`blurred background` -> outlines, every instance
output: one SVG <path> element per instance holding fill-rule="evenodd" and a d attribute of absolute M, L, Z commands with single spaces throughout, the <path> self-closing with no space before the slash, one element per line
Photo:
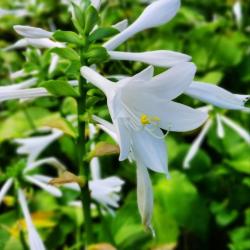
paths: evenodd
<path fill-rule="evenodd" d="M 136 189 L 135 166 L 127 161 L 119 163 L 117 155 L 101 158 L 103 176 L 118 175 L 126 181 L 121 196 L 120 206 L 114 215 L 103 214 L 103 224 L 95 215 L 94 226 L 97 242 L 108 242 L 114 245 L 120 250 L 138 250 L 142 249 L 163 250 L 250 250 L 250 148 L 248 143 L 229 126 L 224 125 L 225 137 L 219 139 L 214 114 L 219 113 L 229 118 L 246 130 L 250 132 L 250 115 L 240 111 L 229 111 L 214 109 L 211 114 L 212 124 L 198 152 L 192 160 L 188 169 L 183 168 L 183 161 L 192 143 L 201 131 L 199 129 L 190 133 L 170 133 L 166 139 L 171 179 L 167 180 L 163 175 L 151 173 L 154 189 L 155 200 L 153 222 L 156 233 L 155 239 L 145 231 L 141 225 L 136 203 Z M 250 94 L 250 2 L 246 0 L 239 1 L 227 0 L 183 0 L 181 9 L 171 22 L 161 27 L 142 32 L 122 45 L 120 49 L 129 51 L 172 50 L 189 54 L 197 66 L 196 80 L 215 84 L 235 93 Z M 74 249 L 75 231 L 81 222 L 81 210 L 67 204 L 77 195 L 66 190 L 63 197 L 56 199 L 44 192 L 34 188 L 30 193 L 30 209 L 35 212 L 34 222 L 49 249 Z M 0 0 L 0 48 L 6 47 L 20 39 L 13 29 L 13 25 L 19 24 L 39 27 L 49 30 L 59 29 L 64 30 L 72 30 L 68 1 L 38 0 L 34 1 Z M 25 136 L 30 129 L 30 125 L 22 113 L 24 109 L 33 120 L 43 120 L 56 114 L 59 106 L 59 113 L 62 117 L 70 113 L 74 107 L 70 100 L 50 98 L 46 97 L 21 105 L 16 101 L 0 103 L 0 176 L 11 161 L 15 161 L 15 145 L 10 141 L 14 138 Z M 0 249 L 7 250 L 22 249 L 18 237 L 18 227 L 15 206 L 16 202 L 11 193 L 0 208 Z M 108 26 L 127 18 L 130 23 L 137 18 L 147 3 L 136 0 L 108 0 L 103 2 L 101 13 L 103 25 Z M 23 50 L 5 51 L 0 49 L 0 84 L 5 85 L 20 81 L 11 78 L 10 73 L 25 68 L 37 66 L 37 59 Z M 56 155 L 68 167 L 76 160 L 71 137 L 66 135 L 51 145 L 42 155 Z M 115 75 L 119 74 L 132 75 L 146 67 L 140 63 L 115 61 L 107 63 L 100 68 L 106 74 Z M 103 117 L 109 117 L 105 105 L 105 98 L 100 94 L 98 102 L 91 106 L 90 111 Z M 200 107 L 206 104 L 184 96 L 178 97 L 182 102 L 194 107 Z M 115 143 L 105 134 L 100 132 L 96 139 Z M 156 74 L 164 69 L 156 68 Z"/>

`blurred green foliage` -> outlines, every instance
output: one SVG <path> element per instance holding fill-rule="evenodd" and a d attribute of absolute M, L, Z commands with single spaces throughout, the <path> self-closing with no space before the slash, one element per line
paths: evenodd
<path fill-rule="evenodd" d="M 154 239 L 141 225 L 136 203 L 135 188 L 135 167 L 128 162 L 121 163 L 119 168 L 116 157 L 105 157 L 101 159 L 104 175 L 119 175 L 127 181 L 123 191 L 121 205 L 115 215 L 103 215 L 103 224 L 97 218 L 98 211 L 93 211 L 96 216 L 94 228 L 97 242 L 108 242 L 114 245 L 120 250 L 145 249 L 164 250 L 172 249 L 185 250 L 250 250 L 250 149 L 236 133 L 226 128 L 226 137 L 222 140 L 217 138 L 214 126 L 193 161 L 189 170 L 183 170 L 182 165 L 185 154 L 199 131 L 186 134 L 170 134 L 167 139 L 171 179 L 167 180 L 159 174 L 151 174 L 153 179 L 155 200 L 153 223 L 156 233 Z M 245 94 L 250 93 L 250 1 L 242 1 L 243 19 L 240 28 L 236 22 L 232 10 L 234 1 L 206 0 L 183 0 L 179 13 L 171 22 L 157 29 L 148 30 L 141 33 L 121 46 L 121 50 L 138 51 L 147 51 L 161 49 L 175 50 L 191 55 L 197 67 L 197 79 L 219 85 L 233 92 Z M 0 104 L 0 163 L 0 175 L 12 159 L 15 161 L 15 146 L 7 140 L 27 135 L 31 128 L 27 116 L 35 122 L 35 126 L 51 124 L 64 130 L 68 134 L 49 147 L 42 155 L 57 155 L 70 169 L 75 159 L 72 136 L 75 132 L 71 125 L 63 117 L 75 112 L 75 103 L 69 98 L 63 99 L 43 98 L 26 105 L 21 106 L 15 101 Z M 77 249 L 73 245 L 79 238 L 79 226 L 82 219 L 80 208 L 70 207 L 67 203 L 75 198 L 77 194 L 65 190 L 63 198 L 55 199 L 42 191 L 29 190 L 31 211 L 39 211 L 44 223 L 34 220 L 49 249 Z M 26 18 L 4 17 L 0 19 L 0 44 L 2 48 L 15 41 L 19 38 L 14 32 L 12 26 L 16 24 L 25 24 L 49 29 L 54 26 L 62 30 L 72 30 L 69 10 L 60 1 L 39 0 L 36 8 L 29 6 L 32 15 Z M 28 70 L 39 70 L 41 80 L 46 80 L 42 73 L 48 65 L 40 65 L 38 56 L 30 55 L 30 61 L 26 61 L 23 51 L 6 52 L 0 50 L 0 83 L 4 86 L 13 82 L 8 73 L 24 67 Z M 132 0 L 109 0 L 102 5 L 102 26 L 107 27 L 125 18 L 131 22 L 136 19 L 144 7 L 140 2 Z M 12 203 L 5 202 L 0 209 L 0 249 L 7 250 L 14 249 L 23 249 L 14 230 L 19 219 L 15 211 L 16 198 Z M 114 61 L 101 66 L 106 74 L 134 74 L 146 66 L 138 63 Z M 88 94 L 92 98 L 89 110 L 104 117 L 109 117 L 104 109 L 105 99 L 97 92 Z M 250 115 L 235 111 L 223 111 L 249 131 L 250 127 Z M 75 70 L 79 70 L 79 65 L 70 65 L 66 71 L 63 62 L 57 75 L 64 74 L 73 79 Z M 1 0 L 0 8 L 14 8 L 18 6 L 17 1 Z M 199 107 L 201 103 L 186 97 L 182 97 L 188 104 Z M 107 135 L 103 134 L 98 138 L 104 141 L 112 141 Z M 61 107 L 60 114 L 55 110 L 57 106 Z M 156 73 L 163 69 L 157 68 Z"/>

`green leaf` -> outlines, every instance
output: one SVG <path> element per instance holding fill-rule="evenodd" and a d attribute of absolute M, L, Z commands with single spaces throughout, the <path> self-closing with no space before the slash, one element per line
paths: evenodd
<path fill-rule="evenodd" d="M 84 13 L 78 5 L 76 5 L 73 1 L 72 3 L 74 14 L 73 18 L 75 19 L 79 26 L 83 29 L 85 24 L 85 17 Z"/>
<path fill-rule="evenodd" d="M 53 33 L 53 38 L 58 41 L 61 42 L 72 43 L 77 45 L 81 45 L 83 44 L 83 40 L 75 33 L 71 31 L 64 31 L 58 30 Z"/>
<path fill-rule="evenodd" d="M 108 58 L 109 60 L 109 56 L 105 48 L 101 46 L 95 46 L 97 47 L 90 48 L 90 49 L 85 55 L 86 58 L 88 58 L 88 62 L 91 64 L 103 62 L 107 60 Z"/>
<path fill-rule="evenodd" d="M 99 16 L 97 10 L 91 5 L 90 5 L 87 10 L 86 13 L 85 24 L 85 28 L 84 30 L 85 34 L 89 34 L 90 30 L 91 32 L 92 30 L 96 24 L 97 24 L 99 20 Z"/>
<path fill-rule="evenodd" d="M 42 82 L 40 86 L 41 86 L 45 88 L 52 94 L 56 96 L 67 96 L 78 97 L 79 95 L 79 94 L 67 81 L 63 80 L 50 80 L 48 81 Z"/>
<path fill-rule="evenodd" d="M 185 175 L 177 171 L 171 172 L 171 177 L 168 181 L 164 178 L 160 178 L 154 190 L 155 198 L 155 203 L 162 205 L 161 211 L 167 211 L 169 217 L 175 220 L 179 227 L 183 227 L 190 231 L 194 232 L 201 237 L 205 239 L 207 232 L 208 228 L 209 216 L 209 211 L 195 186 L 191 183 Z M 177 235 L 177 229 L 173 235 Z M 163 222 L 167 219 L 162 219 Z M 174 222 L 171 223 L 174 224 Z M 164 235 L 161 236 L 164 237 Z"/>
<path fill-rule="evenodd" d="M 111 27 L 109 28 L 99 28 L 92 32 L 88 38 L 89 41 L 92 42 L 103 39 L 103 38 L 110 37 L 119 33 L 120 32 L 116 29 Z"/>
<path fill-rule="evenodd" d="M 79 55 L 74 50 L 70 48 L 54 48 L 50 50 L 52 51 L 51 52 L 56 54 L 63 58 L 73 61 L 79 61 L 80 59 Z"/>

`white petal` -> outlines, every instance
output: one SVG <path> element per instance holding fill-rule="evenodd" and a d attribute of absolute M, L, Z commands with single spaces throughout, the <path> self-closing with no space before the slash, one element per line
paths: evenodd
<path fill-rule="evenodd" d="M 50 64 L 48 72 L 49 70 L 49 74 L 50 74 L 55 71 L 56 68 L 58 64 L 59 60 L 59 56 L 55 54 L 52 53 L 51 63 Z"/>
<path fill-rule="evenodd" d="M 59 42 L 55 42 L 47 38 L 34 39 L 32 38 L 28 38 L 26 39 L 27 41 L 27 45 L 33 46 L 33 47 L 42 49 L 45 48 L 53 48 L 57 47 L 61 48 L 65 46 L 63 44 Z"/>
<path fill-rule="evenodd" d="M 127 128 L 125 125 L 125 122 L 123 118 L 118 118 L 115 123 L 117 134 L 120 150 L 119 160 L 122 161 L 128 158 L 130 150 L 130 146 L 131 140 L 128 129 Z"/>
<path fill-rule="evenodd" d="M 237 0 L 233 6 L 233 12 L 238 26 L 240 27 L 242 23 L 242 19 L 243 15 L 242 14 L 242 10 L 241 1 L 238 0 L 238 2 Z"/>
<path fill-rule="evenodd" d="M 192 159 L 193 159 L 200 147 L 205 137 L 205 136 L 210 128 L 212 124 L 212 120 L 210 118 L 205 124 L 197 138 L 195 139 L 190 148 L 184 160 L 183 165 L 184 168 L 187 169 L 190 167 L 190 163 Z"/>
<path fill-rule="evenodd" d="M 121 32 L 127 28 L 128 26 L 128 20 L 126 19 L 123 20 L 117 23 L 112 26 L 113 27 L 120 31 Z"/>
<path fill-rule="evenodd" d="M 151 223 L 153 208 L 153 193 L 151 181 L 147 170 L 145 166 L 139 162 L 137 162 L 137 201 L 138 207 L 141 217 L 142 223 L 145 227 L 151 231 L 154 236 L 154 232 Z"/>
<path fill-rule="evenodd" d="M 53 33 L 40 28 L 28 26 L 19 25 L 15 25 L 14 28 L 17 33 L 22 36 L 29 38 L 49 38 L 51 37 Z"/>
<path fill-rule="evenodd" d="M 102 76 L 94 70 L 86 66 L 83 66 L 81 69 L 81 73 L 82 75 L 86 80 L 94 85 L 103 91 L 107 97 L 111 95 L 113 92 L 115 85 L 114 83 L 108 80 Z"/>
<path fill-rule="evenodd" d="M 30 163 L 31 163 L 36 160 L 40 153 L 54 141 L 59 138 L 63 135 L 62 131 L 58 129 L 52 129 L 52 133 L 48 135 L 40 136 L 36 136 L 25 138 L 20 138 L 13 140 L 17 143 L 21 145 L 17 148 L 17 153 L 20 154 L 24 154 L 28 155 L 28 168 L 30 167 Z M 59 164 L 56 164 L 55 161 L 51 160 L 51 158 L 45 159 L 45 163 L 48 159 L 52 165 L 59 167 Z M 44 163 L 44 161 L 41 162 Z"/>
<path fill-rule="evenodd" d="M 187 62 L 185 63 L 181 63 L 158 75 L 153 78 L 148 84 L 149 88 L 147 91 L 150 91 L 157 95 L 158 98 L 162 98 L 166 100 L 171 100 L 177 97 L 185 91 L 189 86 L 191 84 L 196 71 L 196 66 L 192 63 Z"/>
<path fill-rule="evenodd" d="M 228 91 L 222 88 L 215 85 L 206 83 L 198 82 L 193 82 L 185 92 L 185 94 L 202 101 L 224 109 L 243 110 L 249 111 L 250 109 L 250 108 L 244 107 L 245 101 L 247 100 L 247 96 L 235 95 Z"/>
<path fill-rule="evenodd" d="M 66 170 L 66 168 L 59 160 L 54 157 L 50 157 L 46 158 L 32 162 L 29 165 L 28 163 L 28 167 L 24 169 L 24 173 L 26 173 L 28 171 L 32 170 L 45 164 L 46 164 L 50 165 L 54 167 L 59 171 L 57 172 L 62 172 Z"/>
<path fill-rule="evenodd" d="M 26 38 L 25 38 L 18 40 L 18 41 L 11 45 L 5 48 L 5 51 L 13 50 L 15 49 L 24 48 L 28 46 L 28 42 Z"/>
<path fill-rule="evenodd" d="M 43 182 L 35 178 L 35 176 L 25 176 L 25 179 L 29 182 L 39 187 L 56 197 L 61 197 L 62 195 L 62 194 L 61 190 L 53 186 Z"/>
<path fill-rule="evenodd" d="M 10 73 L 10 79 L 14 79 L 26 76 L 27 74 L 24 70 L 23 68 L 22 70 L 20 70 L 13 72 Z"/>
<path fill-rule="evenodd" d="M 8 100 L 21 99 L 26 99 L 42 97 L 50 95 L 46 89 L 44 88 L 27 88 L 29 89 L 12 90 L 0 91 L 0 102 Z"/>
<path fill-rule="evenodd" d="M 36 84 L 37 82 L 37 78 L 31 78 L 29 79 L 24 81 L 16 84 L 13 84 L 4 86 L 0 86 L 0 91 L 2 92 L 7 91 L 11 91 L 20 89 L 24 89 L 32 86 Z"/>
<path fill-rule="evenodd" d="M 182 104 L 171 101 L 167 102 L 161 100 L 153 99 L 149 97 L 149 98 L 144 101 L 144 105 L 137 105 L 139 111 L 141 111 L 140 115 L 145 114 L 150 117 L 155 117 L 160 120 L 157 123 L 159 127 L 167 131 L 184 132 L 193 130 L 201 126 L 208 118 L 208 114 L 199 110 L 190 107 Z"/>
<path fill-rule="evenodd" d="M 112 60 L 122 60 L 133 61 L 137 61 L 156 66 L 163 67 L 171 67 L 179 63 L 188 61 L 192 58 L 190 56 L 180 53 L 171 51 L 163 50 L 157 50 L 159 51 L 154 51 L 135 53 L 129 52 L 125 52 L 107 51 L 110 56 Z"/>
<path fill-rule="evenodd" d="M 180 6 L 180 1 L 178 0 L 158 0 L 146 7 L 142 13 L 135 22 L 126 29 L 111 39 L 103 45 L 107 50 L 113 50 L 116 48 L 125 41 L 136 34 L 137 33 L 146 29 L 158 26 L 163 24 L 167 22 L 173 18 L 176 14 Z"/>
<path fill-rule="evenodd" d="M 146 131 L 145 130 L 133 132 L 131 136 L 132 140 L 132 147 L 134 158 L 139 161 L 145 166 L 156 172 L 163 173 L 168 177 L 169 176 L 168 172 L 167 163 L 167 153 L 166 146 L 164 140 L 165 139 L 158 139 L 164 137 L 162 131 L 158 129 L 153 132 L 157 134 L 159 138 L 157 138 L 150 134 Z"/>
<path fill-rule="evenodd" d="M 98 124 L 99 122 L 99 127 L 113 138 L 118 145 L 119 143 L 117 135 L 117 132 L 115 126 L 111 123 L 99 117 L 95 116 L 93 116 L 93 120 L 97 122 Z"/>
<path fill-rule="evenodd" d="M 121 77 L 118 84 L 120 88 L 126 88 L 130 87 L 135 89 L 140 86 L 144 88 L 146 82 L 151 80 L 153 78 L 154 72 L 154 67 L 152 66 L 148 66 L 148 67 L 144 69 L 138 73 L 131 77 L 125 76 Z M 122 91 L 123 93 L 123 90 Z"/>
<path fill-rule="evenodd" d="M 225 134 L 224 128 L 221 120 L 221 116 L 218 114 L 216 114 L 217 128 L 217 134 L 219 138 L 224 138 Z"/>
<path fill-rule="evenodd" d="M 5 197 L 6 194 L 9 190 L 13 183 L 13 179 L 11 178 L 9 178 L 3 185 L 0 190 L 0 206 L 2 202 L 4 197 Z"/>
<path fill-rule="evenodd" d="M 93 180 L 98 179 L 102 178 L 101 177 L 100 162 L 98 158 L 96 157 L 95 157 L 91 159 L 90 164 L 91 175 Z"/>
<path fill-rule="evenodd" d="M 98 158 L 96 157 L 95 157 L 91 159 L 90 163 L 90 167 L 91 175 L 92 179 L 100 179 L 101 177 L 100 163 Z M 95 125 L 91 123 L 89 123 L 89 138 L 91 139 L 95 138 L 94 137 L 97 132 Z M 90 146 L 90 147 L 92 151 L 95 147 L 95 145 L 93 142 Z"/>
<path fill-rule="evenodd" d="M 247 143 L 248 144 L 250 144 L 250 134 L 243 128 L 232 120 L 222 115 L 221 116 L 221 120 L 236 132 L 240 135 L 239 136 L 243 138 Z"/>
<path fill-rule="evenodd" d="M 134 85 L 134 78 L 130 78 L 130 79 L 126 85 L 122 86 L 121 94 L 126 101 L 125 101 L 128 105 L 132 105 L 135 107 L 139 106 L 143 106 L 146 101 L 150 104 L 149 98 L 152 99 L 161 99 L 165 101 L 171 100 L 175 98 L 184 92 L 189 86 L 192 82 L 195 72 L 195 65 L 192 63 L 185 62 L 187 63 L 181 63 L 175 66 L 152 78 L 151 80 L 138 82 L 138 80 Z"/>
<path fill-rule="evenodd" d="M 10 10 L 2 9 L 1 7 L 0 12 L 0 18 L 6 16 L 11 16 L 22 17 L 30 15 L 30 13 L 25 9 L 14 9 Z"/>
<path fill-rule="evenodd" d="M 45 250 L 45 247 L 40 237 L 33 224 L 32 219 L 30 213 L 28 209 L 27 202 L 24 195 L 23 191 L 20 188 L 18 191 L 18 199 L 24 216 L 27 227 L 29 238 L 29 240 L 30 250 Z"/>
<path fill-rule="evenodd" d="M 101 5 L 101 0 L 91 0 L 91 5 L 93 5 L 98 11 Z"/>
<path fill-rule="evenodd" d="M 91 192 L 91 197 L 103 205 L 107 207 L 107 206 L 118 207 L 118 202 L 120 199 L 119 195 L 117 194 L 121 189 L 121 188 L 124 183 L 124 181 L 119 178 L 115 176 L 108 178 L 90 181 L 89 185 Z"/>

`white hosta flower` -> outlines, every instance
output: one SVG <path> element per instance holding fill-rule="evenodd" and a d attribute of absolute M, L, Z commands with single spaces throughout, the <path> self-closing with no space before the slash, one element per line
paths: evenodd
<path fill-rule="evenodd" d="M 116 176 L 107 177 L 107 178 L 91 180 L 89 182 L 89 186 L 91 194 L 91 198 L 95 200 L 107 208 L 110 209 L 110 207 L 116 208 L 120 205 L 118 203 L 120 199 L 120 195 L 118 194 L 121 190 L 123 185 L 124 185 L 124 181 L 118 177 Z M 64 187 L 80 192 L 80 188 L 78 184 L 74 183 L 68 183 L 70 184 L 65 184 Z M 50 182 L 50 179 L 46 180 Z"/>
<path fill-rule="evenodd" d="M 166 23 L 173 18 L 176 14 L 180 6 L 180 1 L 178 0 L 159 0 L 154 2 L 145 8 L 141 15 L 138 17 L 136 21 L 127 28 L 120 33 L 115 36 L 105 43 L 104 46 L 107 50 L 113 50 L 116 48 L 125 41 L 136 34 L 137 33 L 146 29 L 155 27 Z"/>
<path fill-rule="evenodd" d="M 31 217 L 29 213 L 27 203 L 22 190 L 20 188 L 17 190 L 18 200 L 20 205 L 27 225 L 29 240 L 30 250 L 36 250 L 45 249 L 45 248 L 34 226 L 33 225 Z M 47 183 L 48 177 L 43 175 L 39 175 L 33 174 L 29 171 L 27 163 L 21 171 L 22 179 L 29 183 L 41 188 L 45 191 L 56 197 L 62 196 L 61 190 Z M 14 178 L 8 178 L 5 182 L 0 190 L 0 205 L 9 190 L 14 183 Z M 48 160 L 44 159 L 40 160 L 40 162 L 33 162 L 34 165 L 32 169 L 41 167 L 44 164 L 49 164 L 57 169 L 57 164 L 53 165 L 58 161 L 56 159 L 52 160 L 52 158 L 48 158 Z"/>
<path fill-rule="evenodd" d="M 237 0 L 233 6 L 233 8 L 232 8 L 234 16 L 235 16 L 236 22 L 239 28 L 240 26 L 241 28 L 243 16 L 242 13 L 242 8 L 241 1 L 239 0 Z"/>
<path fill-rule="evenodd" d="M 200 126 L 207 118 L 207 114 L 178 103 L 171 101 L 182 93 L 191 84 L 195 71 L 195 66 L 191 63 L 182 63 L 152 78 L 154 69 L 151 67 L 132 77 L 122 80 L 117 83 L 112 82 L 106 79 L 93 70 L 87 67 L 82 67 L 81 72 L 84 77 L 90 82 L 101 89 L 107 97 L 108 106 L 112 120 L 115 126 L 117 131 L 120 150 L 120 155 L 119 160 L 127 159 L 132 146 L 135 154 L 140 155 L 140 159 L 144 165 L 157 172 L 167 173 L 166 153 L 163 133 L 161 129 L 169 131 L 190 131 Z"/>
<path fill-rule="evenodd" d="M 223 115 L 221 115 L 221 121 L 236 132 L 242 139 L 244 139 L 246 143 L 250 145 L 250 135 L 248 131 L 247 131 L 239 125 L 232 120 L 227 117 Z"/>
<path fill-rule="evenodd" d="M 126 19 L 123 20 L 113 25 L 112 27 L 117 29 L 117 30 L 121 32 L 127 28 L 128 26 L 128 20 Z"/>
<path fill-rule="evenodd" d="M 51 129 L 51 134 L 42 136 L 36 136 L 25 138 L 15 139 L 14 141 L 20 145 L 17 150 L 18 155 L 19 154 L 23 154 L 28 155 L 28 164 L 32 163 L 41 153 L 41 152 L 53 142 L 63 135 L 63 131 L 56 129 Z"/>
<path fill-rule="evenodd" d="M 237 110 L 250 111 L 250 108 L 245 107 L 245 102 L 249 99 L 250 95 L 239 95 L 233 94 L 230 92 L 222 88 L 212 84 L 199 82 L 193 82 L 185 92 L 185 94 L 190 96 L 194 98 L 221 108 L 228 109 Z"/>
<path fill-rule="evenodd" d="M 18 9 L 8 10 L 0 8 L 0 18 L 6 16 L 11 16 L 22 17 L 30 15 L 30 13 L 25 9 Z"/>
<path fill-rule="evenodd" d="M 126 52 L 108 51 L 111 60 L 122 60 L 133 61 L 137 61 L 156 66 L 165 67 L 171 67 L 179 63 L 184 62 L 190 61 L 191 57 L 187 55 L 180 53 L 171 51 L 163 50 L 157 50 L 159 51 L 142 52 L 136 53 L 130 52 Z"/>
<path fill-rule="evenodd" d="M 9 190 L 11 187 L 13 183 L 13 179 L 11 178 L 9 178 L 3 185 L 0 190 L 0 206 L 6 194 Z"/>
<path fill-rule="evenodd" d="M 216 122 L 217 129 L 217 135 L 219 139 L 224 139 L 225 135 L 224 125 L 226 125 L 235 131 L 246 143 L 250 145 L 250 134 L 246 130 L 236 123 L 227 117 L 218 113 L 213 117 L 210 117 L 206 123 L 197 137 L 192 144 L 184 160 L 183 165 L 184 168 L 189 168 L 192 160 L 197 153 L 203 141 L 209 130 L 212 126 L 213 122 Z"/>
<path fill-rule="evenodd" d="M 12 91 L 23 89 L 24 89 L 34 86 L 37 82 L 37 78 L 30 78 L 30 79 L 20 82 L 20 83 L 3 86 L 0 86 L 0 92 L 2 93 Z"/>
<path fill-rule="evenodd" d="M 35 48 L 43 49 L 46 48 L 52 48 L 57 47 L 61 48 L 64 47 L 64 44 L 59 42 L 55 42 L 51 40 L 48 38 L 38 38 L 40 39 L 34 38 L 24 38 L 17 41 L 17 42 L 12 45 L 9 46 L 5 48 L 5 51 L 9 51 L 10 50 L 26 48 L 26 47 L 31 46 Z"/>
<path fill-rule="evenodd" d="M 205 124 L 197 138 L 195 139 L 186 156 L 183 163 L 183 167 L 187 169 L 188 168 L 190 167 L 190 163 L 191 161 L 197 153 L 205 137 L 209 130 L 212 125 L 212 121 L 210 118 Z"/>
<path fill-rule="evenodd" d="M 53 167 L 59 172 L 63 170 L 61 169 L 66 169 L 64 165 L 57 160 L 57 159 L 53 157 L 48 157 L 50 158 L 45 158 L 38 161 L 35 161 L 31 163 L 26 163 L 26 164 L 21 171 L 22 179 L 29 183 L 38 187 L 56 197 L 58 197 L 62 196 L 62 193 L 60 189 L 49 184 L 48 185 L 48 180 L 50 180 L 53 178 L 44 175 L 40 175 L 32 173 L 30 170 L 32 170 L 40 168 L 44 165 L 48 165 Z M 14 182 L 14 178 L 8 178 L 3 185 L 0 190 L 0 205 L 7 193 L 10 189 Z"/>
<path fill-rule="evenodd" d="M 18 191 L 18 200 L 21 207 L 22 212 L 24 216 L 25 221 L 27 226 L 29 241 L 30 249 L 33 250 L 45 250 L 45 247 L 40 237 L 33 224 L 32 219 L 30 214 L 25 196 L 22 190 L 20 188 Z"/>
<path fill-rule="evenodd" d="M 151 181 L 148 172 L 147 168 L 143 163 L 141 160 L 142 155 L 138 154 L 136 150 L 133 150 L 133 146 L 129 157 L 131 161 L 136 161 L 137 169 L 136 174 L 137 172 L 137 200 L 138 208 L 141 218 L 143 225 L 152 232 L 153 236 L 154 235 L 154 231 L 151 225 L 151 221 L 153 209 L 153 193 Z M 119 137 L 116 129 L 114 125 L 94 115 L 93 119 L 100 124 L 97 125 L 108 134 L 119 144 Z M 157 153 L 153 151 L 152 151 L 152 153 Z M 149 152 L 151 152 L 150 149 Z"/>
<path fill-rule="evenodd" d="M 153 208 L 153 193 L 152 186 L 149 174 L 147 169 L 144 165 L 139 162 L 137 162 L 137 201 L 138 207 L 142 221 L 142 223 L 146 228 L 151 230 L 153 236 L 155 236 L 154 230 L 153 229 L 151 223 Z"/>
<path fill-rule="evenodd" d="M 48 69 L 49 74 L 53 73 L 55 70 L 58 64 L 59 60 L 59 56 L 56 54 L 52 53 L 51 64 L 50 62 L 49 71 Z"/>
<path fill-rule="evenodd" d="M 32 99 L 40 97 L 50 96 L 50 95 L 46 89 L 41 87 L 39 88 L 35 88 L 19 89 L 15 90 L 15 89 L 4 90 L 0 90 L 0 103 L 4 101 L 10 100 L 21 99 Z"/>
<path fill-rule="evenodd" d="M 22 69 L 23 70 L 14 71 L 16 72 L 11 72 L 9 76 L 11 80 L 12 79 L 16 79 L 19 78 L 24 77 L 28 74 Z"/>
<path fill-rule="evenodd" d="M 91 174 L 93 180 L 100 179 L 101 177 L 100 162 L 98 157 L 93 157 L 90 162 L 90 166 Z M 97 132 L 94 124 L 89 124 L 89 138 L 92 140 Z M 95 145 L 93 142 L 91 145 L 91 150 L 93 150 L 95 146 Z"/>
<path fill-rule="evenodd" d="M 91 197 L 101 204 L 106 207 L 112 207 L 116 208 L 120 205 L 118 203 L 120 199 L 120 195 L 118 194 L 121 190 L 122 186 L 124 185 L 124 181 L 118 177 L 114 176 L 106 178 L 93 180 L 89 182 L 89 185 L 91 193 Z"/>
<path fill-rule="evenodd" d="M 217 136 L 222 139 L 222 137 L 223 139 L 225 135 L 225 131 L 222 123 L 221 116 L 222 115 L 216 114 L 217 130 Z"/>
<path fill-rule="evenodd" d="M 46 38 L 51 38 L 51 37 L 53 34 L 53 32 L 50 32 L 40 28 L 28 26 L 19 25 L 15 25 L 14 28 L 15 31 L 20 35 L 27 38 L 39 39 Z"/>

